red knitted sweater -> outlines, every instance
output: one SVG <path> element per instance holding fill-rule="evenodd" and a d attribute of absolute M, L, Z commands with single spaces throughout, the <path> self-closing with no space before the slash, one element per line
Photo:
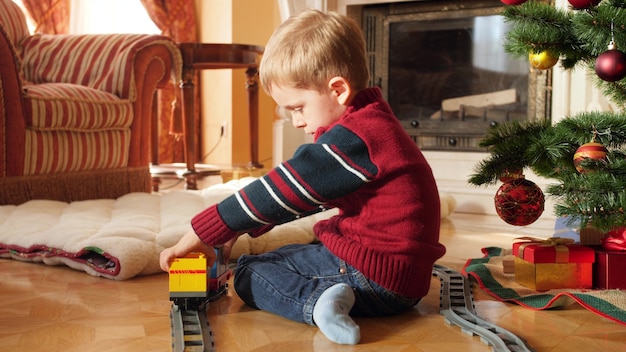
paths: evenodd
<path fill-rule="evenodd" d="M 291 158 L 220 203 L 205 210 L 192 218 L 192 226 L 200 238 L 207 244 L 220 245 L 243 231 L 257 237 L 275 226 L 327 208 L 338 207 L 340 214 L 316 224 L 314 230 L 320 241 L 334 254 L 359 270 L 367 277 L 390 291 L 412 298 L 424 297 L 429 290 L 433 263 L 445 253 L 445 249 L 439 242 L 440 210 L 438 190 L 430 167 L 422 154 L 404 130 L 377 88 L 370 88 L 359 92 L 343 116 L 334 124 L 316 131 L 315 143 L 302 145 Z"/>

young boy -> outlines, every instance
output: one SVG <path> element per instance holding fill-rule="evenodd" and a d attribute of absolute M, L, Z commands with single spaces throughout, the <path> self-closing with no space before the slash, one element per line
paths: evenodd
<path fill-rule="evenodd" d="M 238 261 L 234 279 L 234 289 L 245 304 L 297 321 L 317 326 L 331 340 L 340 344 L 357 344 L 360 339 L 359 327 L 350 316 L 380 316 L 401 313 L 413 307 L 429 290 L 433 263 L 444 254 L 445 248 L 439 243 L 440 209 L 438 191 L 430 168 L 422 154 L 404 130 L 377 88 L 367 88 L 369 75 L 363 35 L 358 25 L 346 16 L 310 10 L 290 18 L 279 27 L 267 43 L 260 67 L 260 81 L 263 88 L 281 108 L 290 112 L 293 125 L 314 136 L 315 143 L 302 145 L 290 159 L 220 203 L 204 210 L 192 219 L 192 229 L 178 243 L 161 253 L 161 266 L 166 272 L 172 260 L 194 251 L 203 251 L 212 261 L 214 257 L 213 246 L 223 246 L 226 254 L 240 234 L 261 235 L 276 225 L 333 207 L 340 209 L 339 215 L 315 224 L 314 231 L 320 243 L 305 245 L 290 245 L 265 254 L 241 257 Z"/>

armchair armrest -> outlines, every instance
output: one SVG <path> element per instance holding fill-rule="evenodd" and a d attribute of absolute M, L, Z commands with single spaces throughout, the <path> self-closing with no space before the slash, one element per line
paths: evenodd
<path fill-rule="evenodd" d="M 16 175 L 21 175 L 23 170 L 23 163 L 21 163 L 24 157 L 24 132 L 26 128 L 23 117 L 23 107 L 21 103 L 21 81 L 18 72 L 18 68 L 20 63 L 14 47 L 8 35 L 2 26 L 0 26 L 0 178 Z"/>
<path fill-rule="evenodd" d="M 69 83 L 87 86 L 109 92 L 123 99 L 137 100 L 137 76 L 142 76 L 146 69 L 146 65 L 154 60 L 160 61 L 163 66 L 162 77 L 156 77 L 158 87 L 163 87 L 171 78 L 180 79 L 182 67 L 182 58 L 176 45 L 170 38 L 158 35 L 138 34 L 87 34 L 83 35 L 34 35 L 23 41 L 18 49 L 22 57 L 25 81 L 36 83 Z M 169 60 L 161 59 L 159 55 L 170 55 Z"/>

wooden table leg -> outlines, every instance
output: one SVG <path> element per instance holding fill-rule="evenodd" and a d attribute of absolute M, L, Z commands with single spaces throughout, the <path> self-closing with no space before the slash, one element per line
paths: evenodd
<path fill-rule="evenodd" d="M 183 78 L 180 84 L 182 103 L 183 126 L 184 144 L 184 154 L 186 169 L 182 174 L 186 182 L 186 189 L 197 190 L 197 181 L 195 165 L 196 163 L 195 140 L 195 108 L 194 79 L 195 69 L 188 67 L 183 67 Z"/>
<path fill-rule="evenodd" d="M 258 98 L 258 71 L 256 67 L 251 67 L 246 70 L 246 87 L 248 95 L 248 113 L 250 133 L 250 152 L 251 160 L 249 163 L 249 167 L 254 168 L 261 168 L 264 166 L 259 163 L 258 156 L 259 132 L 258 113 L 259 115 Z"/>

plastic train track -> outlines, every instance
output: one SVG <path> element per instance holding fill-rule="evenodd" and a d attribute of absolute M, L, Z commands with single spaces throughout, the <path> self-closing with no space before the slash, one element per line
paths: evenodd
<path fill-rule="evenodd" d="M 440 265 L 434 265 L 433 270 L 433 276 L 437 276 L 440 280 L 441 285 L 440 292 L 440 312 L 444 317 L 446 323 L 460 327 L 462 332 L 472 336 L 476 335 L 480 337 L 481 341 L 492 348 L 494 352 L 529 352 L 533 351 L 522 339 L 509 331 L 482 319 L 476 314 L 469 280 L 460 273 Z M 172 336 L 172 352 L 215 352 L 213 334 L 207 318 L 206 312 L 209 302 L 224 293 L 220 291 L 218 295 L 208 298 L 194 308 L 183 305 L 173 304 L 170 313 L 170 317 Z"/>
<path fill-rule="evenodd" d="M 504 352 L 509 351 L 518 352 L 533 351 L 522 339 L 509 331 L 482 319 L 476 315 L 470 284 L 468 279 L 463 275 L 444 266 L 436 265 L 433 268 L 433 275 L 438 277 L 441 283 L 440 298 L 440 312 L 444 317 L 446 323 L 460 327 L 462 332 L 472 336 L 476 335 L 480 337 L 481 341 L 489 346 L 491 346 L 494 352 Z"/>
<path fill-rule="evenodd" d="M 213 334 L 207 318 L 206 309 L 208 304 L 208 300 L 196 309 L 184 309 L 173 303 L 170 313 L 170 319 L 172 335 L 172 351 L 177 352 L 215 352 Z"/>

